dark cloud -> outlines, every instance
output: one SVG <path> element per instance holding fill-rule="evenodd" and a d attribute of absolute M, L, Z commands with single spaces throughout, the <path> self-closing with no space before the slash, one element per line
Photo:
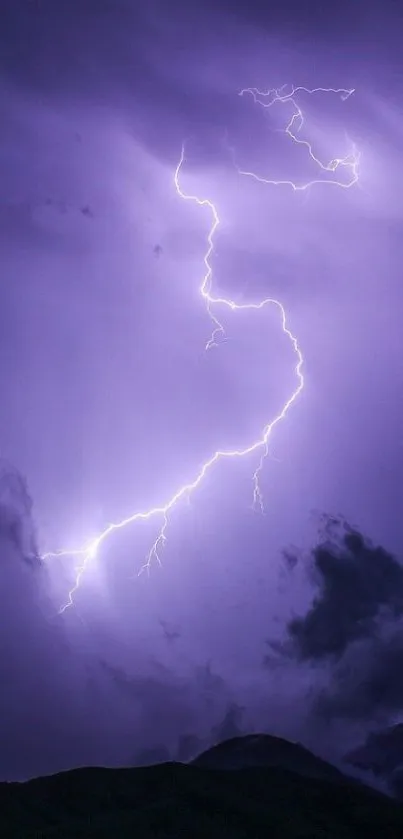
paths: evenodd
<path fill-rule="evenodd" d="M 293 619 L 287 627 L 293 653 L 298 659 L 318 661 L 330 657 L 340 658 L 352 642 L 376 634 L 378 617 L 386 610 L 393 618 L 403 614 L 403 567 L 395 557 L 381 547 L 374 545 L 342 520 L 329 521 L 326 540 L 315 547 L 312 554 L 312 571 L 319 593 L 315 595 L 312 605 L 305 616 Z"/>
<path fill-rule="evenodd" d="M 213 727 L 213 742 L 217 743 L 237 737 L 242 733 L 243 724 L 243 717 L 245 709 L 237 704 L 236 702 L 231 702 L 227 708 L 224 716 L 217 726 Z"/>
<path fill-rule="evenodd" d="M 164 620 L 160 618 L 159 622 L 165 639 L 167 643 L 171 644 L 181 638 L 181 632 L 179 627 Z"/>
<path fill-rule="evenodd" d="M 32 503 L 26 483 L 16 469 L 3 462 L 0 473 L 0 560 L 1 576 L 0 601 L 0 777 L 25 777 L 37 771 L 44 772 L 70 765 L 74 754 L 79 758 L 81 749 L 76 727 L 77 711 L 81 701 L 78 695 L 72 695 L 70 683 L 72 668 L 71 651 L 66 644 L 60 621 L 54 611 L 48 592 L 46 568 L 36 549 L 35 530 L 32 519 Z M 85 733 L 82 743 L 88 748 L 89 742 Z M 72 670 L 80 669 L 78 658 Z"/>
<path fill-rule="evenodd" d="M 82 2 L 63 0 L 55 4 L 48 0 L 33 2 L 26 0 L 6 1 L 2 4 L 1 61 L 3 76 L 19 84 L 33 88 L 39 85 L 47 90 L 60 92 L 67 82 L 70 91 L 81 86 L 83 93 L 95 86 L 100 88 L 108 73 L 101 72 L 102 64 L 109 72 L 114 69 L 118 75 L 124 67 L 133 71 L 143 66 L 144 54 L 141 50 L 141 39 L 136 39 L 137 49 L 130 53 L 127 32 L 128 25 L 135 35 L 136 25 L 139 21 L 138 5 L 128 2 L 105 0 L 86 0 Z M 145 35 L 146 19 L 142 14 L 142 35 Z"/>
<path fill-rule="evenodd" d="M 402 764 L 403 748 L 403 724 L 398 725 L 375 731 L 370 733 L 365 743 L 352 751 L 347 757 L 350 762 L 360 768 L 365 769 L 370 769 L 375 775 L 388 775 L 395 770 Z"/>
<path fill-rule="evenodd" d="M 265 665 L 271 667 L 283 658 L 324 667 L 329 677 L 325 686 L 314 688 L 311 694 L 315 713 L 328 720 L 339 718 L 361 721 L 395 712 L 403 707 L 403 639 L 402 626 L 403 604 L 403 566 L 391 553 L 374 544 L 340 518 L 325 517 L 320 540 L 311 553 L 309 566 L 309 576 L 316 590 L 312 603 L 305 615 L 293 618 L 287 625 L 286 640 L 269 642 L 270 653 L 265 657 Z M 286 562 L 292 574 L 300 558 L 296 551 L 287 551 Z"/>
<path fill-rule="evenodd" d="M 315 706 L 316 710 L 321 716 L 329 718 L 333 717 L 364 721 L 378 718 L 382 719 L 401 711 L 403 704 L 403 628 L 401 623 L 397 630 L 387 632 L 379 627 L 379 637 L 369 638 L 365 644 L 353 645 L 333 672 L 330 687 L 318 696 Z"/>
<path fill-rule="evenodd" d="M 42 565 L 37 547 L 36 536 L 32 513 L 33 503 L 26 481 L 19 471 L 5 460 L 0 460 L 0 538 L 10 542 L 24 561 L 39 567 Z"/>
<path fill-rule="evenodd" d="M 223 0 L 220 6 L 230 12 L 238 19 L 253 25 L 267 28 L 284 26 L 289 30 L 297 30 L 310 33 L 322 31 L 325 26 L 331 24 L 332 31 L 337 32 L 342 24 L 343 12 L 349 6 L 349 25 L 355 28 L 362 17 L 363 0 L 354 3 L 353 7 L 346 2 L 341 2 L 338 6 L 336 15 L 334 10 L 317 0 L 306 0 L 303 4 L 290 0 L 277 5 L 270 5 L 264 0 L 255 0 L 247 4 L 234 4 L 229 0 Z"/>
<path fill-rule="evenodd" d="M 160 244 L 156 244 L 153 248 L 153 252 L 156 257 L 159 258 L 163 252 L 163 249 L 161 245 Z"/>

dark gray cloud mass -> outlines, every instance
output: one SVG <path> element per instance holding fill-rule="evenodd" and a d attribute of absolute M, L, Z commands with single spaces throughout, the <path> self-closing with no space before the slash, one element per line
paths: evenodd
<path fill-rule="evenodd" d="M 328 517 L 308 563 L 309 575 L 314 587 L 313 603 L 302 617 L 295 617 L 287 624 L 287 640 L 272 645 L 272 649 L 279 654 L 317 665 L 327 663 L 331 677 L 329 685 L 320 692 L 315 702 L 316 711 L 329 718 L 342 717 L 360 720 L 380 715 L 399 712 L 403 706 L 403 634 L 402 630 L 403 598 L 403 564 L 390 553 L 373 543 L 341 519 Z M 291 551 L 291 569 L 299 557 Z M 290 558 L 287 553 L 286 560 L 290 566 Z"/>
<path fill-rule="evenodd" d="M 367 638 L 377 632 L 377 618 L 386 613 L 396 618 L 403 614 L 403 567 L 395 557 L 381 547 L 374 545 L 354 529 L 342 522 L 329 522 L 333 537 L 314 548 L 312 560 L 312 575 L 320 592 L 315 596 L 312 607 L 304 617 L 293 619 L 287 627 L 297 655 L 302 659 L 319 660 L 330 656 L 339 657 L 344 654 L 349 644 L 361 638 Z"/>
<path fill-rule="evenodd" d="M 378 630 L 380 634 L 367 638 L 367 644 L 350 650 L 334 672 L 332 686 L 318 699 L 317 709 L 322 715 L 328 717 L 348 718 L 352 720 L 393 719 L 401 714 L 403 706 L 403 680 L 402 676 L 403 666 L 403 627 L 401 623 L 397 629 L 386 626 Z"/>

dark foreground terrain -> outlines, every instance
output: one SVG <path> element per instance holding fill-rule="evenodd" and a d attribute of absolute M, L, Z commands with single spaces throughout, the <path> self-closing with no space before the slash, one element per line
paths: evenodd
<path fill-rule="evenodd" d="M 289 839 L 380 839 L 403 839 L 403 806 L 345 777 L 300 747 L 274 738 L 261 736 L 235 739 L 210 750 L 192 764 L 167 763 L 149 767 L 121 769 L 85 768 L 22 783 L 0 783 L 0 839 L 19 837 L 25 839 L 77 839 L 135 838 L 190 839 Z M 242 750 L 245 749 L 247 768 L 242 766 Z M 226 769 L 221 768 L 227 750 L 229 755 Z M 296 757 L 294 770 L 288 768 L 292 762 L 293 749 Z M 268 763 L 277 765 L 262 766 L 266 753 Z M 254 765 L 254 749 L 259 766 Z"/>

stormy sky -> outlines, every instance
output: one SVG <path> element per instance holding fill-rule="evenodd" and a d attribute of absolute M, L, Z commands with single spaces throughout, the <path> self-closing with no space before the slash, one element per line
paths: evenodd
<path fill-rule="evenodd" d="M 365 646 L 359 662 L 373 672 L 385 638 L 394 639 L 401 613 L 388 594 L 369 607 L 367 549 L 362 548 L 357 572 L 354 552 L 343 555 L 350 571 L 342 576 L 351 607 L 342 629 L 336 624 L 345 596 L 331 597 L 332 563 L 312 573 L 312 561 L 286 562 L 282 550 L 295 544 L 300 560 L 318 538 L 319 510 L 339 514 L 391 554 L 370 579 L 378 595 L 378 575 L 386 575 L 398 597 L 403 467 L 402 206 L 403 168 L 400 152 L 403 129 L 398 3 L 384 3 L 382 16 L 363 3 L 342 4 L 327 15 L 312 2 L 269 11 L 257 1 L 235 12 L 231 3 L 135 3 L 130 0 L 4 0 L 0 36 L 0 194 L 1 304 L 0 423 L 1 667 L 5 684 L 0 721 L 1 777 L 19 777 L 88 762 L 128 763 L 139 750 L 163 744 L 172 751 L 182 735 L 206 737 L 235 702 L 244 709 L 245 726 L 314 739 L 315 723 L 337 705 L 354 725 L 366 724 L 374 706 L 348 681 L 350 641 Z M 215 464 L 197 489 L 172 509 L 159 565 L 138 576 L 163 521 L 161 516 L 132 524 L 108 536 L 89 563 L 71 607 L 59 615 L 75 579 L 78 557 L 39 558 L 62 548 L 82 548 L 110 523 L 167 503 L 183 484 L 192 482 L 216 449 L 247 448 L 281 409 L 296 387 L 295 356 L 275 307 L 235 313 L 219 309 L 227 340 L 205 352 L 212 326 L 200 293 L 211 210 L 180 199 L 173 181 L 183 142 L 187 145 L 180 183 L 185 192 L 214 202 L 220 217 L 212 260 L 214 293 L 243 304 L 273 297 L 281 301 L 304 357 L 305 388 L 283 422 L 276 426 L 259 480 L 266 513 L 253 508 L 253 476 L 260 454 Z M 324 182 L 299 192 L 239 175 L 235 166 L 270 180 L 311 181 L 319 174 L 305 147 L 294 144 L 284 132 L 293 112 L 289 102 L 266 112 L 240 89 L 284 86 L 356 89 L 346 101 L 334 94 L 301 94 L 297 102 L 305 114 L 304 137 L 326 163 L 359 149 L 359 182 L 347 190 Z M 338 659 L 297 643 L 312 612 L 312 595 L 319 599 L 318 638 L 332 620 L 341 646 Z M 267 639 L 281 646 L 280 658 L 265 664 Z M 387 609 L 386 622 L 374 642 L 374 624 Z M 396 716 L 400 699 L 380 704 Z M 362 633 L 347 634 L 365 612 Z M 392 639 L 389 657 L 401 655 Z M 336 173 L 346 185 L 351 171 Z"/>

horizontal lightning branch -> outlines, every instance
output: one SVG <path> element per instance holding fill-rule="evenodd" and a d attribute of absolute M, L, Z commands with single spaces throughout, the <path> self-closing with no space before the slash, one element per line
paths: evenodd
<path fill-rule="evenodd" d="M 290 103 L 292 107 L 292 115 L 283 132 L 291 139 L 294 144 L 305 147 L 311 159 L 323 173 L 335 174 L 339 169 L 347 171 L 350 175 L 349 179 L 345 181 L 339 181 L 336 177 L 318 178 L 297 185 L 293 180 L 277 180 L 269 179 L 259 175 L 252 171 L 244 170 L 235 164 L 238 174 L 250 177 L 262 184 L 268 184 L 276 186 L 289 186 L 295 191 L 304 191 L 317 184 L 324 184 L 336 186 L 346 189 L 351 188 L 358 180 L 358 170 L 360 155 L 353 142 L 351 146 L 351 152 L 343 158 L 335 158 L 326 163 L 322 162 L 315 154 L 311 142 L 299 136 L 304 125 L 304 118 L 303 113 L 295 98 L 300 91 L 308 94 L 321 93 L 329 93 L 338 94 L 344 102 L 354 93 L 354 89 L 347 90 L 342 88 L 336 89 L 319 87 L 312 89 L 300 86 L 292 88 L 289 93 L 285 93 L 286 84 L 279 89 L 271 89 L 266 92 L 260 91 L 256 88 L 245 88 L 240 91 L 239 96 L 251 95 L 255 103 L 260 105 L 265 109 L 269 109 L 276 103 L 286 104 Z"/>
<path fill-rule="evenodd" d="M 214 240 L 220 221 L 217 209 L 212 201 L 184 192 L 180 182 L 180 176 L 185 160 L 185 150 L 183 146 L 180 158 L 174 174 L 174 186 L 179 197 L 185 201 L 192 202 L 207 210 L 211 219 L 204 258 L 204 275 L 199 290 L 212 323 L 212 334 L 206 345 L 206 351 L 216 346 L 219 338 L 225 337 L 225 331 L 216 313 L 218 307 L 224 307 L 233 312 L 249 310 L 260 310 L 273 305 L 279 312 L 282 330 L 290 342 L 295 356 L 295 387 L 279 413 L 264 427 L 259 437 L 248 446 L 241 449 L 218 450 L 203 463 L 192 480 L 184 484 L 164 503 L 143 511 L 138 511 L 116 523 L 110 524 L 94 538 L 75 550 L 67 549 L 43 554 L 43 560 L 67 556 L 76 560 L 75 582 L 64 605 L 60 609 L 61 614 L 73 604 L 74 596 L 79 587 L 89 563 L 95 558 L 100 547 L 113 533 L 135 523 L 159 517 L 162 523 L 157 536 L 139 572 L 149 569 L 153 561 L 160 563 L 160 553 L 166 541 L 166 533 L 169 522 L 169 514 L 182 499 L 186 499 L 201 485 L 206 474 L 219 460 L 244 458 L 256 452 L 260 455 L 253 477 L 253 500 L 263 511 L 263 499 L 259 484 L 259 479 L 268 450 L 268 444 L 272 431 L 285 417 L 304 387 L 303 366 L 303 357 L 296 337 L 289 328 L 284 307 L 278 300 L 268 297 L 257 303 L 239 304 L 227 297 L 217 297 L 212 292 L 212 268 L 211 261 L 214 250 Z M 318 92 L 338 94 L 345 101 L 355 91 L 343 89 L 293 87 L 289 94 L 282 88 L 264 93 L 254 88 L 243 89 L 239 95 L 251 95 L 256 103 L 268 109 L 276 102 L 291 103 L 294 113 L 283 131 L 295 144 L 305 146 L 311 158 L 324 173 L 335 173 L 342 167 L 350 173 L 350 178 L 347 182 L 325 177 L 299 185 L 291 181 L 268 180 L 253 172 L 245 171 L 236 166 L 238 174 L 251 177 L 263 184 L 291 186 L 293 190 L 304 190 L 318 183 L 329 183 L 344 188 L 351 187 L 358 179 L 359 156 L 354 146 L 346 158 L 337 158 L 324 165 L 315 155 L 311 144 L 298 136 L 304 124 L 303 114 L 295 98 L 301 91 L 311 95 Z"/>

